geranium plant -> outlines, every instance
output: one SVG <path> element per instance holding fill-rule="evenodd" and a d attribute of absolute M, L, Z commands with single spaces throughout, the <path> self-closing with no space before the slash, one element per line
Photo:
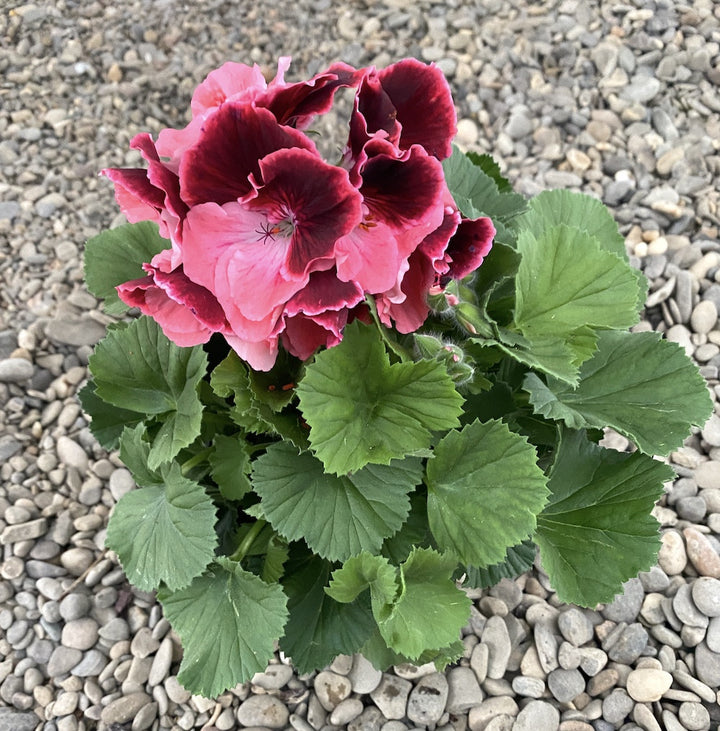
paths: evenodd
<path fill-rule="evenodd" d="M 659 547 L 658 526 L 650 511 L 674 472 L 654 455 L 666 455 L 711 414 L 711 403 L 702 377 L 681 348 L 651 332 L 630 333 L 644 304 L 647 283 L 629 264 L 623 239 L 607 209 L 594 198 L 564 191 L 547 191 L 528 201 L 514 192 L 490 157 L 455 149 L 456 116 L 448 85 L 438 68 L 409 58 L 381 70 L 336 64 L 306 82 L 285 82 L 288 59 L 281 59 L 277 75 L 268 84 L 258 68 L 229 62 L 209 75 L 192 96 L 192 119 L 184 129 L 137 135 L 130 144 L 147 161 L 144 168 L 105 170 L 129 223 L 88 241 L 85 262 L 88 288 L 117 316 L 133 308 L 143 315 L 112 325 L 90 359 L 92 378 L 80 396 L 98 442 L 119 452 L 139 487 L 119 500 L 108 525 L 107 542 L 137 588 L 155 591 L 185 648 L 179 680 L 195 693 L 214 695 L 264 669 L 277 644 L 302 673 L 326 665 L 339 653 L 362 652 L 379 668 L 407 659 L 447 664 L 461 655 L 460 631 L 468 619 L 471 603 L 461 586 L 484 586 L 525 571 L 539 558 L 561 600 L 589 606 L 612 599 L 624 581 L 653 565 Z M 354 94 L 345 147 L 334 161 L 322 158 L 312 123 L 332 109 L 340 88 Z M 626 436 L 636 448 L 631 454 L 608 450 L 599 444 L 606 426 Z"/>

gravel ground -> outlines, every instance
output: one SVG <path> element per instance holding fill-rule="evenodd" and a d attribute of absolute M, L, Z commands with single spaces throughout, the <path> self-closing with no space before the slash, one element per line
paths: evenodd
<path fill-rule="evenodd" d="M 624 596 L 589 611 L 558 603 L 541 570 L 472 595 L 476 603 L 464 636 L 465 658 L 442 675 L 430 667 L 400 666 L 382 676 L 360 658 L 341 657 L 319 675 L 298 677 L 283 658 L 253 681 L 212 700 L 192 697 L 176 682 L 180 647 L 153 597 L 130 588 L 114 557 L 102 551 L 108 513 L 134 483 L 115 455 L 105 454 L 93 440 L 76 400 L 89 354 L 108 321 L 82 285 L 82 241 L 120 220 L 108 181 L 97 177 L 99 168 L 139 163 L 127 146 L 134 133 L 183 125 L 191 91 L 209 70 L 230 59 L 273 68 L 280 53 L 295 57 L 288 79 L 305 78 L 334 60 L 382 66 L 407 55 L 436 62 L 450 78 L 461 120 L 459 140 L 465 147 L 492 152 L 523 193 L 564 186 L 602 197 L 618 218 L 634 261 L 652 281 L 643 328 L 663 331 L 695 357 L 716 398 L 720 360 L 720 211 L 720 7 L 711 0 L 602 2 L 597 0 L 358 1 L 300 0 L 296 3 L 157 0 L 61 0 L 24 4 L 0 0 L 0 642 L 0 731 L 287 728 L 297 731 L 406 731 L 415 727 L 459 731 L 716 730 L 720 726 L 720 420 L 716 415 L 670 459 L 679 476 L 655 510 L 664 538 L 658 566 L 627 584 Z M 609 440 L 620 449 L 628 445 L 616 435 Z"/>

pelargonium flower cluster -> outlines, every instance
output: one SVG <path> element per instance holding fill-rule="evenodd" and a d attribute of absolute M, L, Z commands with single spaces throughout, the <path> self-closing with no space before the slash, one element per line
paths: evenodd
<path fill-rule="evenodd" d="M 267 84 L 259 68 L 231 62 L 212 72 L 196 90 L 191 101 L 192 119 L 183 130 L 161 130 L 156 142 L 144 132 L 130 142 L 147 161 L 147 169 L 108 169 L 103 171 L 114 183 L 117 200 L 129 221 L 154 220 L 171 245 L 143 266 L 147 276 L 119 285 L 119 298 L 155 319 L 169 338 L 182 347 L 206 343 L 213 333 L 221 333 L 236 352 L 256 370 L 270 370 L 280 347 L 305 360 L 319 347 L 337 345 L 348 321 L 367 316 L 366 296 L 373 296 L 380 322 L 405 334 L 419 329 L 429 313 L 427 296 L 475 270 L 489 251 L 495 231 L 489 218 L 463 219 L 445 183 L 441 161 L 450 155 L 457 120 L 448 84 L 438 68 L 409 58 L 380 70 L 337 63 L 307 81 L 288 83 L 283 79 L 290 59 L 283 57 L 273 80 Z M 317 116 L 330 112 L 336 92 L 343 87 L 356 90 L 346 146 L 338 165 L 325 161 L 306 131 Z"/>

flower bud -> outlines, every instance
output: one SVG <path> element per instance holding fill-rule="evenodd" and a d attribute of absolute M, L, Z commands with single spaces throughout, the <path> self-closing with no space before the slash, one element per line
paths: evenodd
<path fill-rule="evenodd" d="M 460 386 L 472 380 L 474 373 L 474 368 L 468 357 L 460 346 L 454 343 L 442 340 L 439 336 L 426 334 L 414 334 L 417 353 L 423 358 L 436 360 L 444 364 L 448 373 L 456 385 Z"/>

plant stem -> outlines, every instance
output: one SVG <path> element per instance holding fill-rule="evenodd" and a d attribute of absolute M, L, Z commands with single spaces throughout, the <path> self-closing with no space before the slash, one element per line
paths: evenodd
<path fill-rule="evenodd" d="M 258 519 L 241 542 L 238 547 L 228 558 L 233 561 L 240 562 L 245 556 L 251 547 L 254 541 L 268 522 L 263 519 Z"/>
<path fill-rule="evenodd" d="M 184 477 L 195 467 L 205 461 L 214 448 L 208 447 L 187 460 L 181 465 L 181 472 Z"/>
<path fill-rule="evenodd" d="M 389 337 L 387 329 L 382 325 L 377 312 L 377 308 L 374 297 L 366 294 L 365 301 L 369 309 L 374 322 L 384 342 L 389 349 L 404 362 L 413 360 L 411 354 L 404 348 Z"/>

